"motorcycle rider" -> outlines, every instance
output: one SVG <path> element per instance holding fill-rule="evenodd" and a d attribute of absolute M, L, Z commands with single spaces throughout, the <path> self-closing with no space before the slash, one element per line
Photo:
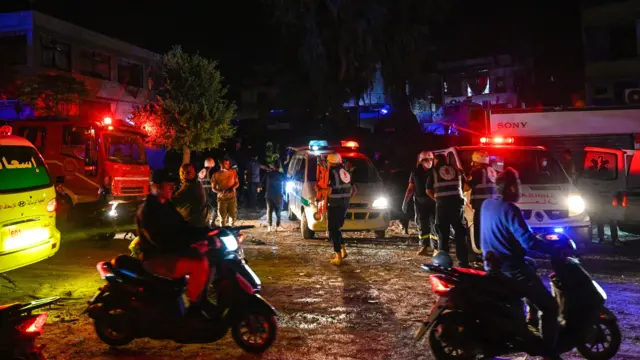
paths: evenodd
<path fill-rule="evenodd" d="M 508 168 L 498 176 L 496 182 L 499 197 L 485 200 L 482 206 L 481 215 L 481 245 L 487 270 L 494 271 L 487 260 L 492 257 L 498 257 L 500 261 L 501 271 L 512 279 L 523 296 L 542 313 L 540 317 L 543 340 L 547 348 L 547 359 L 561 359 L 555 351 L 555 345 L 559 328 L 557 317 L 559 310 L 556 301 L 537 275 L 534 269 L 527 262 L 525 256 L 527 250 L 550 254 L 556 249 L 553 245 L 539 239 L 533 234 L 525 221 L 521 211 L 515 203 L 519 201 L 521 193 L 519 175 L 514 169 Z"/>
<path fill-rule="evenodd" d="M 207 203 L 205 191 L 201 183 L 197 180 L 194 166 L 191 164 L 183 164 L 180 168 L 181 187 L 173 196 L 172 201 L 177 209 L 183 216 L 187 222 L 195 226 L 206 226 L 208 214 L 207 211 Z"/>
<path fill-rule="evenodd" d="M 476 247 L 480 247 L 480 243 L 481 233 L 480 235 L 481 209 L 482 203 L 487 199 L 495 197 L 496 191 L 495 183 L 497 176 L 496 170 L 490 166 L 490 161 L 489 154 L 484 151 L 475 151 L 472 156 L 473 167 L 471 171 L 470 176 L 467 180 L 467 184 L 471 189 L 471 206 L 474 211 L 473 222 L 473 228 L 474 240 Z"/>
<path fill-rule="evenodd" d="M 140 257 L 148 271 L 170 278 L 178 278 L 188 275 L 189 279 L 187 285 L 186 294 L 190 304 L 190 311 L 201 311 L 202 301 L 201 295 L 209 276 L 209 261 L 202 255 L 207 249 L 207 242 L 202 240 L 207 232 L 207 228 L 197 227 L 189 224 L 171 202 L 174 186 L 171 174 L 165 168 L 152 172 L 151 191 L 137 212 L 136 221 L 139 236 L 138 247 L 141 252 Z"/>
<path fill-rule="evenodd" d="M 418 157 L 418 164 L 410 176 L 408 185 L 402 206 L 403 213 L 406 214 L 409 201 L 412 195 L 414 199 L 415 218 L 418 229 L 421 248 L 417 253 L 417 255 L 427 256 L 427 247 L 430 245 L 434 252 L 434 256 L 437 252 L 437 236 L 435 236 L 435 214 L 436 206 L 434 200 L 427 195 L 426 189 L 427 179 L 429 175 L 429 169 L 431 169 L 433 164 L 433 153 L 429 151 L 422 151 Z"/>

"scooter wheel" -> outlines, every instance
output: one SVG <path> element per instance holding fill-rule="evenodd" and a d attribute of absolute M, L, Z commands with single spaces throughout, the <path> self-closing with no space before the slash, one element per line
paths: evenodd
<path fill-rule="evenodd" d="M 134 340 L 134 337 L 132 333 L 132 324 L 129 320 L 129 315 L 126 311 L 118 310 L 112 310 L 108 313 L 98 317 L 94 320 L 94 327 L 97 335 L 101 341 L 110 346 L 123 346 L 128 344 Z"/>
<path fill-rule="evenodd" d="M 272 315 L 245 313 L 239 317 L 237 322 L 232 327 L 232 336 L 238 346 L 248 353 L 259 354 L 264 352 L 276 341 L 278 327 L 276 318 Z"/>
<path fill-rule="evenodd" d="M 464 325 L 461 313 L 454 312 L 450 312 L 440 316 L 427 335 L 429 346 L 433 356 L 437 360 L 471 360 L 477 357 L 469 351 L 468 343 L 465 339 L 467 334 L 465 332 L 466 325 Z M 446 339 L 457 339 L 450 344 Z"/>
<path fill-rule="evenodd" d="M 597 322 L 594 325 L 594 330 L 585 342 L 577 346 L 576 347 L 579 353 L 587 360 L 608 360 L 614 357 L 617 353 L 621 344 L 621 332 L 618 324 L 615 320 L 599 318 Z"/>

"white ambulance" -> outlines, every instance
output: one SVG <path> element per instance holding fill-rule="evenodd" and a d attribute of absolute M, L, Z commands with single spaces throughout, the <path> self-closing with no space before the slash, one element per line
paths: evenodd
<path fill-rule="evenodd" d="M 378 238 L 383 238 L 390 221 L 390 213 L 389 202 L 383 191 L 383 183 L 376 169 L 370 160 L 363 154 L 357 151 L 359 144 L 354 141 L 342 141 L 339 146 L 329 146 L 328 141 L 318 140 L 310 141 L 309 146 L 292 148 L 294 151 L 288 169 L 286 187 L 286 201 L 288 205 L 289 220 L 301 219 L 301 231 L 304 239 L 310 239 L 314 237 L 316 232 L 327 230 L 326 216 L 321 216 L 318 211 L 315 188 L 316 182 L 316 169 L 319 159 L 325 160 L 328 153 L 337 152 L 342 156 L 344 167 L 351 172 L 352 183 L 357 187 L 357 193 L 351 200 L 342 231 L 373 231 Z"/>
<path fill-rule="evenodd" d="M 525 219 L 534 232 L 548 232 L 565 233 L 580 245 L 585 246 L 591 243 L 592 235 L 590 219 L 585 210 L 585 202 L 572 182 L 562 167 L 546 148 L 538 146 L 520 146 L 514 145 L 514 139 L 502 137 L 482 137 L 478 146 L 456 146 L 433 152 L 445 154 L 449 164 L 455 164 L 467 174 L 471 172 L 471 163 L 472 155 L 476 150 L 485 151 L 489 154 L 491 161 L 491 166 L 499 172 L 508 167 L 512 167 L 519 172 L 522 188 L 521 201 L 517 204 L 521 209 Z M 475 240 L 473 232 L 473 212 L 468 201 L 464 211 L 469 226 L 473 250 L 477 253 L 481 253 L 480 245 Z M 465 197 L 469 200 L 470 193 L 466 193 Z"/>

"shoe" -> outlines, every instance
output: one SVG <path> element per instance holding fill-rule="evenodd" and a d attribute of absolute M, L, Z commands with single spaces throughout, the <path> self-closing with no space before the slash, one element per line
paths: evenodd
<path fill-rule="evenodd" d="M 271 232 L 272 231 L 272 227 L 270 226 L 271 225 L 267 226 L 267 232 Z"/>
<path fill-rule="evenodd" d="M 428 252 L 427 248 L 425 247 L 421 247 L 417 253 L 415 253 L 419 256 L 427 256 Z"/>
<path fill-rule="evenodd" d="M 348 258 L 346 257 L 348 256 L 345 245 L 341 245 L 341 255 L 342 259 Z"/>
<path fill-rule="evenodd" d="M 341 266 L 342 264 L 342 256 L 340 252 L 336 252 L 334 256 L 330 261 L 330 263 L 336 266 Z"/>

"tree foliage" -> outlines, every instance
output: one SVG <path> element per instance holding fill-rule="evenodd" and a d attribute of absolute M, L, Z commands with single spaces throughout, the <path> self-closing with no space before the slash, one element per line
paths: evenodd
<path fill-rule="evenodd" d="M 58 116 L 62 117 L 69 116 L 73 105 L 77 105 L 81 99 L 86 99 L 90 93 L 84 81 L 74 78 L 72 75 L 64 73 L 40 73 L 22 80 L 18 86 L 17 94 L 20 102 L 30 105 L 34 111 L 43 116 Z"/>
<path fill-rule="evenodd" d="M 148 142 L 185 152 L 184 162 L 188 162 L 190 151 L 214 148 L 234 134 L 234 127 L 229 123 L 235 115 L 236 105 L 226 100 L 227 88 L 223 83 L 223 78 L 217 67 L 217 62 L 210 60 L 198 55 L 184 53 L 180 47 L 176 46 L 163 57 L 163 83 L 155 99 L 145 106 L 134 110 L 133 117 L 149 132 Z"/>

